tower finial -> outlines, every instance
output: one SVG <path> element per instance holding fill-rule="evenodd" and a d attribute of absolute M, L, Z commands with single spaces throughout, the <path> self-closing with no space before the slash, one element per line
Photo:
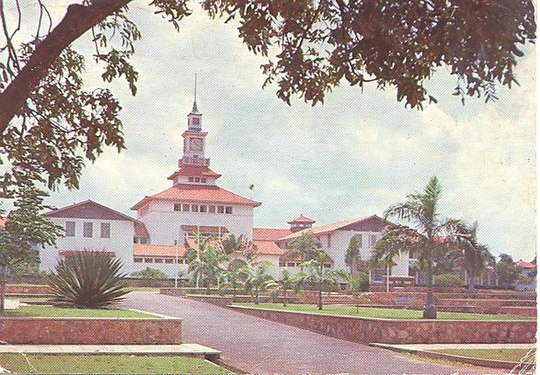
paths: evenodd
<path fill-rule="evenodd" d="M 197 102 L 197 73 L 195 73 L 195 77 L 194 94 L 194 99 L 192 113 L 198 113 Z"/>

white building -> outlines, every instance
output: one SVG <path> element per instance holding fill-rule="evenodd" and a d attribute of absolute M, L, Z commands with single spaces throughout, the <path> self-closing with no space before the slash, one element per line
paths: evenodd
<path fill-rule="evenodd" d="M 252 239 L 257 248 L 256 262 L 269 261 L 273 266 L 269 271 L 278 278 L 282 267 L 295 271 L 301 259 L 291 259 L 286 247 L 288 242 L 303 233 L 310 232 L 323 244 L 322 250 L 328 254 L 328 267 L 346 268 L 344 258 L 351 236 L 357 236 L 361 244 L 361 259 L 366 261 L 385 224 L 383 220 L 376 216 L 313 227 L 314 220 L 301 216 L 289 222 L 290 228 L 281 229 L 271 228 L 253 228 L 253 209 L 262 203 L 239 196 L 218 186 L 216 182 L 221 175 L 210 169 L 210 159 L 205 157 L 205 138 L 207 133 L 202 131 L 202 116 L 194 100 L 193 108 L 188 117 L 188 128 L 183 134 L 183 154 L 178 163 L 178 170 L 167 178 L 172 181 L 172 187 L 158 193 L 143 197 L 131 209 L 137 211 L 137 220 L 92 201 L 87 201 L 52 211 L 44 215 L 65 228 L 66 236 L 58 239 L 56 248 L 46 248 L 40 252 L 40 270 L 52 270 L 58 259 L 84 249 L 112 252 L 122 259 L 127 274 L 141 270 L 147 267 L 160 269 L 172 277 L 180 271 L 187 272 L 186 249 L 195 246 L 193 235 L 197 230 L 202 236 L 218 241 L 231 234 Z M 393 275 L 405 276 L 408 272 L 408 260 L 405 255 L 392 270 Z"/>

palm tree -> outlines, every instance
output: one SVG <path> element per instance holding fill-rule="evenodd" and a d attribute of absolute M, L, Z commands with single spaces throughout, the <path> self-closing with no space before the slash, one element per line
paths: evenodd
<path fill-rule="evenodd" d="M 246 279 L 249 274 L 249 267 L 246 265 L 228 271 L 227 276 L 228 284 L 233 290 L 233 299 L 236 298 L 237 292 L 238 289 L 243 286 Z"/>
<path fill-rule="evenodd" d="M 376 243 L 371 255 L 371 257 L 367 268 L 371 271 L 375 268 L 383 266 L 386 270 L 386 292 L 389 293 L 389 278 L 391 273 L 391 269 L 395 264 L 395 260 L 404 253 L 406 253 L 394 237 L 383 237 Z"/>
<path fill-rule="evenodd" d="M 233 233 L 226 238 L 219 242 L 219 246 L 220 250 L 225 254 L 230 255 L 238 255 L 243 256 L 250 263 L 255 257 L 257 252 L 257 248 L 255 244 L 251 241 L 242 235 L 236 237 Z"/>
<path fill-rule="evenodd" d="M 322 245 L 314 236 L 313 234 L 308 232 L 302 234 L 298 237 L 291 241 L 288 247 L 290 248 L 290 255 L 293 257 L 300 256 L 304 260 L 315 259 Z"/>
<path fill-rule="evenodd" d="M 388 224 L 376 246 L 383 247 L 390 253 L 416 252 L 419 256 L 419 264 L 424 265 L 427 275 L 427 291 L 423 314 L 424 319 L 436 319 L 437 313 L 433 298 L 433 254 L 439 249 L 448 249 L 455 238 L 461 234 L 466 233 L 467 227 L 461 220 L 451 219 L 441 220 L 438 213 L 438 207 L 441 194 L 441 187 L 437 177 L 432 177 L 422 193 L 408 195 L 406 202 L 394 205 L 385 210 L 384 219 L 395 218 L 410 225 L 394 224 Z"/>
<path fill-rule="evenodd" d="M 318 293 L 318 310 L 323 310 L 323 290 L 333 285 L 341 278 L 346 279 L 347 275 L 345 271 L 341 270 L 329 269 L 325 267 L 327 259 L 327 253 L 321 251 L 316 254 L 314 258 L 303 263 L 303 266 L 308 270 L 306 274 L 301 273 L 306 281 L 314 283 L 317 285 Z"/>
<path fill-rule="evenodd" d="M 259 304 L 259 294 L 268 290 L 276 287 L 277 285 L 275 281 L 270 274 L 267 273 L 267 269 L 272 265 L 270 262 L 265 261 L 260 263 L 256 269 L 249 269 L 249 273 L 246 279 L 246 289 L 250 291 L 254 294 L 255 298 L 255 304 Z"/>
<path fill-rule="evenodd" d="M 349 243 L 346 253 L 345 258 L 345 265 L 349 266 L 351 276 L 357 269 L 357 265 L 360 258 L 360 244 L 356 236 L 352 236 Z"/>
<path fill-rule="evenodd" d="M 476 222 L 474 224 L 466 228 L 466 231 L 458 236 L 456 240 L 458 247 L 453 251 L 455 263 L 460 266 L 466 272 L 468 289 L 469 294 L 473 294 L 476 292 L 475 287 L 475 277 L 481 277 L 487 270 L 487 266 L 494 258 L 486 246 L 478 243 L 477 240 L 477 232 L 478 226 Z"/>
<path fill-rule="evenodd" d="M 213 281 L 217 281 L 223 270 L 220 265 L 228 260 L 228 256 L 220 253 L 212 246 L 208 243 L 204 243 L 201 250 L 199 252 L 198 257 L 193 260 L 193 255 L 187 257 L 192 259 L 189 263 L 188 270 L 194 280 L 202 280 L 207 289 L 207 293 L 209 294 L 211 285 Z"/>
<path fill-rule="evenodd" d="M 291 275 L 287 269 L 282 269 L 281 275 L 281 279 L 277 283 L 276 293 L 282 293 L 283 297 L 283 306 L 287 306 L 286 301 L 287 303 L 287 291 L 290 290 L 294 291 L 295 294 L 299 293 L 301 286 L 301 275 L 299 274 Z"/>

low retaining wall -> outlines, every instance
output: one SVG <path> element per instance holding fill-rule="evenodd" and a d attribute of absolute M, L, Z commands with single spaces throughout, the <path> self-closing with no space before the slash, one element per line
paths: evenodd
<path fill-rule="evenodd" d="M 9 295 L 50 295 L 52 292 L 50 288 L 46 285 L 11 285 L 7 284 L 6 287 L 6 294 Z"/>
<path fill-rule="evenodd" d="M 331 316 L 298 312 L 264 310 L 241 306 L 230 306 L 236 310 L 251 315 L 305 329 L 330 336 L 355 342 L 364 343 L 413 344 L 420 343 L 424 344 L 439 343 L 534 343 L 536 332 L 536 320 L 502 321 L 468 321 L 446 320 L 397 320 Z"/>
<path fill-rule="evenodd" d="M 17 344 L 118 344 L 131 345 L 170 344 L 182 344 L 182 338 L 181 319 L 97 318 L 40 318 L 6 317 L 0 319 L 0 339 L 2 343 Z"/>

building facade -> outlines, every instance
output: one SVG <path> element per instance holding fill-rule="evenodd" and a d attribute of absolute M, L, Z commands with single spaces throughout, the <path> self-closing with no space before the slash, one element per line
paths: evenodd
<path fill-rule="evenodd" d="M 367 260 L 386 223 L 380 217 L 373 216 L 314 227 L 315 221 L 302 215 L 288 222 L 290 228 L 253 228 L 254 209 L 262 203 L 238 195 L 217 185 L 217 180 L 222 176 L 210 169 L 210 159 L 206 157 L 206 132 L 202 132 L 202 114 L 198 110 L 195 98 L 192 111 L 187 115 L 187 128 L 182 135 L 183 152 L 178 162 L 178 169 L 168 177 L 172 186 L 160 192 L 143 197 L 130 208 L 137 213 L 136 219 L 92 201 L 86 201 L 49 212 L 44 214 L 65 229 L 66 237 L 59 238 L 56 248 L 47 248 L 40 251 L 40 270 L 51 271 L 60 258 L 85 249 L 112 252 L 122 260 L 127 274 L 150 267 L 162 270 L 171 278 L 180 273 L 186 274 L 188 266 L 185 257 L 187 248 L 196 247 L 195 233 L 217 242 L 232 234 L 252 240 L 258 251 L 254 263 L 266 261 L 272 264 L 269 270 L 277 279 L 282 269 L 297 270 L 301 259 L 292 259 L 287 245 L 302 233 L 310 233 L 318 239 L 328 256 L 328 266 L 346 269 L 345 254 L 352 236 L 356 236 L 361 245 L 360 259 Z M 392 274 L 406 276 L 408 272 L 408 257 L 403 256 L 392 270 Z"/>

